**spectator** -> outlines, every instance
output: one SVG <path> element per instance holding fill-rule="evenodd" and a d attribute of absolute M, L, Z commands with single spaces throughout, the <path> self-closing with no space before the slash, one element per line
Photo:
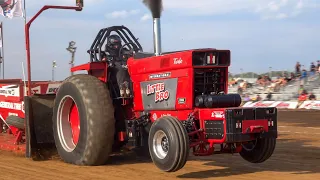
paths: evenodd
<path fill-rule="evenodd" d="M 307 90 L 304 89 L 302 92 L 302 95 L 307 95 L 308 94 Z"/>
<path fill-rule="evenodd" d="M 312 62 L 310 66 L 310 76 L 316 75 L 315 74 L 317 70 L 315 64 Z"/>
<path fill-rule="evenodd" d="M 263 81 L 262 79 L 263 83 L 264 88 L 265 86 L 269 86 L 272 82 L 270 77 L 266 75 L 264 75 L 263 79 L 262 77 Z"/>
<path fill-rule="evenodd" d="M 243 89 L 245 91 L 247 88 L 247 81 L 246 80 L 242 80 L 244 81 L 240 82 L 239 87 Z"/>
<path fill-rule="evenodd" d="M 307 72 L 304 68 L 303 70 L 300 78 L 301 82 L 301 84 L 304 85 L 306 84 L 308 76 Z"/>
<path fill-rule="evenodd" d="M 259 75 L 256 82 L 257 84 L 263 86 L 264 87 L 265 86 L 265 82 L 264 78 L 260 75 Z"/>
<path fill-rule="evenodd" d="M 316 96 L 311 92 L 308 99 L 311 100 L 316 100 Z"/>
<path fill-rule="evenodd" d="M 241 95 L 243 94 L 243 89 L 239 86 L 238 85 L 237 93 Z"/>
<path fill-rule="evenodd" d="M 308 96 L 306 95 L 308 94 L 301 94 L 298 99 L 298 101 L 302 102 L 300 101 L 306 101 Z"/>
<path fill-rule="evenodd" d="M 308 94 L 306 90 L 304 88 L 301 93 L 300 92 L 298 100 L 301 102 L 302 101 L 306 101 L 308 98 Z"/>
<path fill-rule="evenodd" d="M 228 85 L 229 83 L 229 87 L 233 87 L 233 85 L 235 85 L 237 83 L 235 79 L 233 78 L 230 79 Z"/>
<path fill-rule="evenodd" d="M 267 82 L 271 82 L 272 81 L 270 77 L 267 75 L 265 75 L 265 79 Z"/>
<path fill-rule="evenodd" d="M 256 98 L 256 101 L 261 101 L 262 99 L 260 95 L 258 94 Z"/>
<path fill-rule="evenodd" d="M 251 97 L 250 99 L 249 94 L 245 94 L 244 98 L 243 99 L 245 102 L 250 101 L 251 101 Z"/>
<path fill-rule="evenodd" d="M 298 92 L 299 95 L 301 95 L 304 90 L 304 86 L 302 85 L 300 85 Z"/>
<path fill-rule="evenodd" d="M 291 76 L 289 78 L 286 74 L 284 77 L 286 77 L 284 79 L 287 83 L 294 79 L 294 73 L 291 73 Z"/>
<path fill-rule="evenodd" d="M 300 71 L 301 65 L 299 62 L 297 62 L 295 67 L 296 75 L 299 76 L 300 75 Z"/>
<path fill-rule="evenodd" d="M 272 94 L 273 93 L 269 92 L 266 97 L 267 102 L 268 101 L 271 101 L 272 99 Z"/>

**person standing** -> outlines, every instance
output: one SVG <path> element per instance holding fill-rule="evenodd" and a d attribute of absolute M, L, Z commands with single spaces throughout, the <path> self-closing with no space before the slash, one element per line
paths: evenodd
<path fill-rule="evenodd" d="M 298 62 L 297 62 L 295 67 L 296 75 L 296 76 L 300 76 L 300 72 L 301 64 Z"/>
<path fill-rule="evenodd" d="M 312 62 L 311 61 L 310 70 L 310 76 L 311 76 L 315 75 L 316 71 L 317 71 L 316 68 L 315 64 Z"/>
<path fill-rule="evenodd" d="M 305 85 L 307 81 L 308 75 L 308 73 L 307 72 L 304 68 L 300 77 L 301 83 L 303 85 Z"/>

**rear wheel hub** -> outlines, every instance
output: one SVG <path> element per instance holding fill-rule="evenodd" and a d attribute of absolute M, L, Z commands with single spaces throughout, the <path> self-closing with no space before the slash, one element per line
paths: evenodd
<path fill-rule="evenodd" d="M 74 150 L 79 140 L 80 132 L 80 125 L 79 112 L 74 100 L 71 96 L 65 96 L 61 101 L 58 107 L 57 123 L 58 135 L 62 146 L 66 151 L 70 152 Z"/>

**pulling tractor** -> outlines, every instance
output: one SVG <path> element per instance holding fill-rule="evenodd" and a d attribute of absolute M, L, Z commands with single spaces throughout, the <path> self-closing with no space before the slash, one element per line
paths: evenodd
<path fill-rule="evenodd" d="M 241 101 L 240 94 L 228 94 L 228 70 L 232 56 L 229 50 L 219 50 L 214 48 L 185 50 L 172 52 L 161 52 L 160 18 L 153 18 L 153 24 L 155 53 L 145 53 L 138 40 L 126 26 L 114 26 L 102 29 L 98 33 L 89 50 L 90 62 L 70 68 L 72 72 L 84 71 L 87 73 L 72 75 L 60 83 L 59 88 L 55 94 L 35 94 L 24 97 L 24 114 L 26 141 L 26 156 L 30 157 L 46 144 L 54 144 L 61 159 L 67 163 L 88 166 L 102 165 L 106 163 L 111 153 L 125 147 L 130 147 L 151 157 L 154 164 L 161 170 L 167 172 L 174 172 L 184 167 L 191 152 L 194 156 L 207 156 L 224 153 L 238 153 L 244 159 L 252 163 L 261 163 L 269 159 L 275 150 L 277 135 L 277 109 L 272 107 L 260 108 L 251 107 L 247 108 L 240 107 Z M 118 86 L 117 77 L 124 75 L 118 72 L 115 63 L 105 58 L 111 56 L 106 47 L 108 40 L 113 35 L 117 35 L 123 43 L 119 54 L 111 58 L 123 60 L 122 68 L 126 69 L 130 80 L 123 86 Z"/>

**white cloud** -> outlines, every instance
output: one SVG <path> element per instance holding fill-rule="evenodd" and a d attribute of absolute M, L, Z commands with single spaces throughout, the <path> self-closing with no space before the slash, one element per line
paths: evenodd
<path fill-rule="evenodd" d="M 209 15 L 222 14 L 236 12 L 246 12 L 258 14 L 262 19 L 282 19 L 296 16 L 300 14 L 307 8 L 320 8 L 320 0 L 258 0 L 230 0 L 226 1 L 222 0 L 197 0 L 197 3 L 193 0 L 164 0 L 164 8 L 175 11 L 175 13 L 181 13 L 187 15 Z"/>
<path fill-rule="evenodd" d="M 278 20 L 287 18 L 294 17 L 302 13 L 303 5 L 303 0 L 287 1 L 289 0 L 279 0 L 277 1 L 273 0 L 275 1 L 270 1 L 267 6 L 260 5 L 255 12 L 260 14 L 261 18 L 262 19 L 266 20 L 267 19 L 278 19 Z"/>
<path fill-rule="evenodd" d="M 136 9 L 137 10 L 132 10 L 128 13 L 131 14 L 132 14 L 132 15 L 140 13 L 140 10 Z"/>
<path fill-rule="evenodd" d="M 124 18 L 128 16 L 128 12 L 124 10 L 120 11 L 115 11 L 109 14 L 108 13 L 108 17 L 115 18 Z"/>
<path fill-rule="evenodd" d="M 280 20 L 281 19 L 285 19 L 289 17 L 289 15 L 285 13 L 279 13 L 277 14 L 276 14 L 268 16 L 263 16 L 262 19 L 265 20 L 276 19 Z"/>
<path fill-rule="evenodd" d="M 126 18 L 130 16 L 131 15 L 135 15 L 139 13 L 141 11 L 139 10 L 129 10 L 131 11 L 124 10 L 120 10 L 122 11 L 114 11 L 111 13 L 109 13 L 105 16 L 108 18 Z"/>
<path fill-rule="evenodd" d="M 141 21 L 146 21 L 150 19 L 151 19 L 151 15 L 149 14 L 145 14 L 141 17 Z"/>
<path fill-rule="evenodd" d="M 282 7 L 286 6 L 288 2 L 288 0 L 282 0 L 278 2 L 276 1 L 272 1 L 268 3 L 268 6 L 267 6 L 270 11 L 277 11 Z"/>
<path fill-rule="evenodd" d="M 301 0 L 297 3 L 296 8 L 298 9 L 302 9 L 304 6 L 304 4 L 302 0 Z"/>
<path fill-rule="evenodd" d="M 288 15 L 284 13 L 281 13 L 277 15 L 274 17 L 277 19 L 284 19 L 290 17 Z"/>

